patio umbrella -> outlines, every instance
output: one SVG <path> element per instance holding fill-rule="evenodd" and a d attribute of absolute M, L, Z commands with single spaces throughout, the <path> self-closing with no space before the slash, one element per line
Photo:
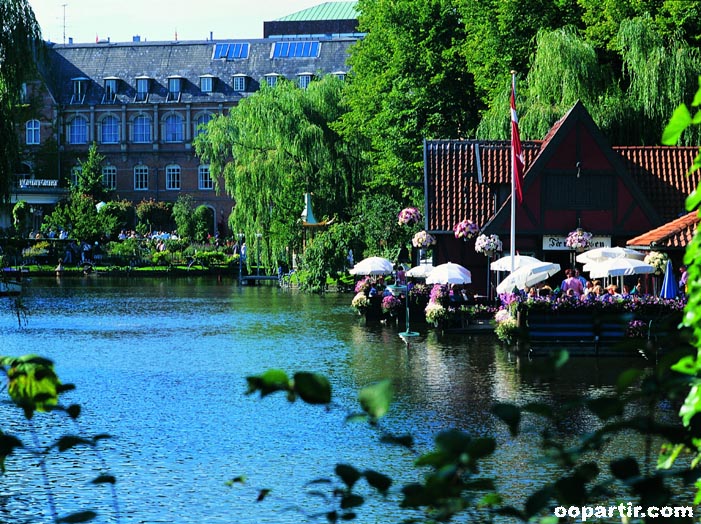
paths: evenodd
<path fill-rule="evenodd" d="M 382 257 L 369 257 L 358 262 L 349 272 L 353 275 L 387 275 L 393 273 L 393 265 L 391 261 Z"/>
<path fill-rule="evenodd" d="M 451 262 L 448 262 L 435 267 L 428 276 L 426 280 L 426 284 L 468 284 L 472 282 L 471 277 L 471 272 L 462 266 Z"/>
<path fill-rule="evenodd" d="M 405 272 L 407 277 L 416 278 L 425 278 L 436 268 L 432 264 L 428 263 L 426 264 L 422 264 L 415 266 Z"/>
<path fill-rule="evenodd" d="M 498 293 L 507 293 L 511 291 L 515 288 L 521 290 L 534 285 L 545 280 L 560 271 L 560 265 L 555 263 L 545 262 L 524 266 L 511 273 L 499 283 L 496 289 Z"/>
<path fill-rule="evenodd" d="M 494 271 L 511 271 L 511 255 L 506 255 L 490 264 L 490 269 Z M 543 262 L 535 257 L 525 255 L 514 255 L 514 270 L 519 269 L 520 267 Z"/>
<path fill-rule="evenodd" d="M 663 281 L 659 296 L 662 298 L 669 299 L 676 298 L 678 295 L 678 285 L 674 273 L 672 262 L 668 258 L 667 262 Z"/>
<path fill-rule="evenodd" d="M 587 264 L 582 268 L 589 273 L 591 278 L 598 278 L 616 276 L 624 276 L 640 274 L 654 273 L 655 268 L 651 265 L 635 259 L 619 257 L 600 262 L 592 262 Z"/>
<path fill-rule="evenodd" d="M 638 251 L 632 249 L 620 247 L 603 247 L 601 248 L 595 248 L 582 253 L 576 256 L 576 261 L 585 264 L 595 262 L 600 262 L 611 259 L 618 258 L 628 258 L 640 260 L 643 260 L 645 255 Z"/>

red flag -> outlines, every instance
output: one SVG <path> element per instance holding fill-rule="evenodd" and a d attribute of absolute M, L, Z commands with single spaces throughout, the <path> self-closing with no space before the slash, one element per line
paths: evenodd
<path fill-rule="evenodd" d="M 511 138 L 512 160 L 512 173 L 515 192 L 518 203 L 522 203 L 523 198 L 522 187 L 522 183 L 524 171 L 524 160 L 518 126 L 518 117 L 516 112 L 515 99 L 515 90 L 513 86 L 510 100 L 511 110 Z"/>

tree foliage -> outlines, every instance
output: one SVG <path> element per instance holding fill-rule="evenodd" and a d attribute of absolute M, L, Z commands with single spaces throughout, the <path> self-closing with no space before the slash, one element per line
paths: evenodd
<path fill-rule="evenodd" d="M 249 238 L 260 231 L 265 246 L 262 263 L 270 268 L 283 253 L 289 261 L 290 249 L 301 248 L 302 232 L 300 218 L 304 205 L 304 193 L 312 192 L 314 212 L 317 219 L 336 216 L 341 219 L 350 215 L 355 202 L 357 189 L 363 186 L 364 163 L 357 145 L 343 138 L 331 126 L 345 110 L 341 100 L 343 81 L 328 75 L 303 89 L 290 82 L 280 81 L 276 87 L 266 87 L 245 99 L 226 116 L 214 119 L 208 126 L 207 132 L 198 136 L 195 142 L 197 154 L 209 165 L 213 177 L 224 176 L 225 190 L 236 200 L 229 222 L 230 230 L 244 233 Z"/>
<path fill-rule="evenodd" d="M 76 184 L 71 186 L 71 191 L 88 195 L 98 202 L 107 199 L 110 192 L 104 187 L 102 173 L 102 165 L 106 157 L 98 152 L 97 144 L 94 142 L 89 146 L 87 159 L 78 161 L 81 169 L 77 173 L 77 177 Z"/>
<path fill-rule="evenodd" d="M 41 39 L 40 29 L 28 0 L 3 0 L 0 4 L 0 165 L 0 196 L 3 200 L 8 197 L 15 169 L 18 164 L 19 148 L 15 129 L 16 115 L 22 83 L 31 78 L 35 62 L 37 46 Z"/>

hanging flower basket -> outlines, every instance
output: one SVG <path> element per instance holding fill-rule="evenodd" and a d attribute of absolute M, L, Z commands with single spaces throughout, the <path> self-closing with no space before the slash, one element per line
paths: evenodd
<path fill-rule="evenodd" d="M 422 220 L 422 216 L 419 210 L 415 207 L 408 207 L 401 210 L 398 216 L 398 225 L 404 225 L 411 226 L 417 224 Z"/>
<path fill-rule="evenodd" d="M 663 274 L 665 270 L 668 258 L 667 254 L 657 251 L 652 251 L 646 255 L 644 259 L 644 262 L 654 267 L 655 269 L 654 274 L 659 275 Z"/>
<path fill-rule="evenodd" d="M 470 239 L 474 237 L 479 233 L 479 226 L 469 219 L 466 219 L 462 221 L 455 224 L 454 229 L 455 238 L 460 239 L 466 240 Z"/>
<path fill-rule="evenodd" d="M 475 244 L 475 252 L 480 253 L 490 256 L 496 252 L 501 251 L 503 248 L 502 242 L 496 234 L 487 235 L 482 234 L 477 237 Z"/>
<path fill-rule="evenodd" d="M 584 250 L 590 247 L 592 238 L 593 237 L 592 233 L 585 231 L 581 228 L 577 228 L 576 230 L 570 232 L 567 237 L 565 242 L 566 246 L 571 249 L 578 250 Z"/>
<path fill-rule="evenodd" d="M 428 233 L 424 230 L 422 230 L 414 235 L 412 241 L 412 245 L 417 248 L 428 248 L 436 244 L 436 238 L 432 235 Z"/>

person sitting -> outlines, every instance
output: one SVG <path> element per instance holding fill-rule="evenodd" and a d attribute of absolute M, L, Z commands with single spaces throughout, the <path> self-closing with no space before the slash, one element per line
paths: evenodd
<path fill-rule="evenodd" d="M 611 284 L 606 287 L 607 295 L 605 295 L 606 299 L 610 300 L 623 298 L 622 297 L 620 293 L 618 293 L 618 287 L 614 284 Z"/>

